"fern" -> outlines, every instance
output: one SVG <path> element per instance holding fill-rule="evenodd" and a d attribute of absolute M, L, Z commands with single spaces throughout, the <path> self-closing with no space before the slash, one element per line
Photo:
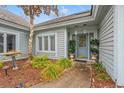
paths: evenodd
<path fill-rule="evenodd" d="M 42 70 L 41 74 L 44 79 L 50 80 L 49 81 L 57 79 L 59 77 L 59 73 L 60 73 L 58 69 L 56 64 L 50 63 L 52 64 L 47 65 L 47 67 L 43 69 L 43 72 Z"/>
<path fill-rule="evenodd" d="M 58 62 L 61 68 L 62 67 L 64 69 L 68 68 L 72 66 L 72 64 L 71 60 L 70 60 L 66 58 L 60 58 Z"/>
<path fill-rule="evenodd" d="M 45 68 L 49 62 L 48 61 L 48 57 L 46 56 L 36 56 L 35 58 L 34 56 L 31 62 L 31 63 L 34 69 L 35 68 Z"/>
<path fill-rule="evenodd" d="M 3 66 L 3 63 L 0 62 L 0 68 L 4 67 Z"/>

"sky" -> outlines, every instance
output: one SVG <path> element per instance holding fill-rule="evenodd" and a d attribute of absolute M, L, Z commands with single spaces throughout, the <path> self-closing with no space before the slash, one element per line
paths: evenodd
<path fill-rule="evenodd" d="M 89 5 L 58 5 L 59 13 L 59 17 L 70 15 L 72 14 L 81 12 L 86 11 L 91 9 L 91 6 Z M 38 17 L 35 17 L 34 22 L 36 24 L 44 22 L 50 20 L 57 18 L 59 18 L 52 13 L 48 16 L 44 14 L 42 14 Z M 25 16 L 22 9 L 17 7 L 18 6 L 12 5 L 8 5 L 6 9 L 13 13 L 22 17 L 25 19 L 27 19 L 29 18 Z"/>

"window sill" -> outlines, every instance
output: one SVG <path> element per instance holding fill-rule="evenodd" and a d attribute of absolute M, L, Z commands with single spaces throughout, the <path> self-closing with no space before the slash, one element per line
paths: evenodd
<path fill-rule="evenodd" d="M 38 50 L 37 52 L 48 53 L 56 53 L 56 51 L 42 51 Z"/>

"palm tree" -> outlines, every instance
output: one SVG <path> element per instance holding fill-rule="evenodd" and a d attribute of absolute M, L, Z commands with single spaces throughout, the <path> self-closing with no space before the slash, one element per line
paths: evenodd
<path fill-rule="evenodd" d="M 33 39 L 34 27 L 34 21 L 33 23 L 35 16 L 40 16 L 41 13 L 43 13 L 47 15 L 51 15 L 50 14 L 52 10 L 58 17 L 58 9 L 56 5 L 18 5 L 18 7 L 22 8 L 24 12 L 25 15 L 28 16 L 29 16 L 29 23 L 30 21 L 29 25 L 30 23 L 29 27 L 30 31 L 29 37 L 28 50 L 29 61 L 30 59 L 31 61 L 32 55 L 32 43 Z"/>

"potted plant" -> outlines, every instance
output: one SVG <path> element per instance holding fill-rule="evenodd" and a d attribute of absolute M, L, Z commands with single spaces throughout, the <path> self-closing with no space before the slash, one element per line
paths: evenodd
<path fill-rule="evenodd" d="M 94 60 L 98 60 L 99 48 L 99 40 L 98 39 L 95 39 L 91 40 L 90 44 L 91 48 L 90 46 L 91 55 L 91 59 Z"/>
<path fill-rule="evenodd" d="M 69 50 L 68 48 L 69 53 L 69 57 L 72 59 L 74 59 L 75 55 L 75 40 L 69 40 Z"/>

